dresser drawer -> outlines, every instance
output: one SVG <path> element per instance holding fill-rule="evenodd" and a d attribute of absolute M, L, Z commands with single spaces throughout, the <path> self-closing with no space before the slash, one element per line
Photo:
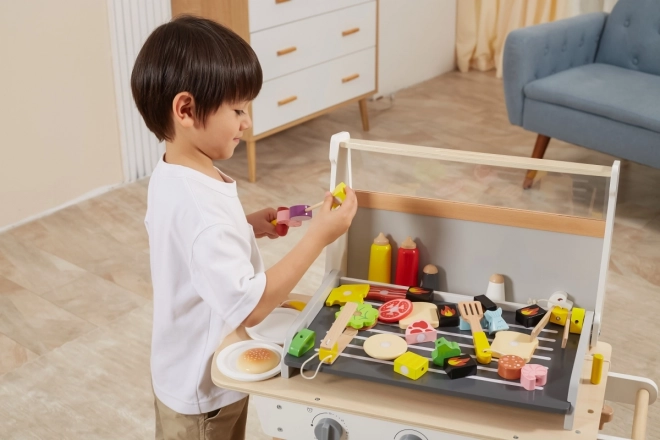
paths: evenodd
<path fill-rule="evenodd" d="M 366 2 L 363 0 L 248 0 L 249 24 L 250 33 L 302 19 Z"/>
<path fill-rule="evenodd" d="M 317 64 L 374 46 L 376 42 L 376 1 L 363 4 L 298 21 L 251 34 L 250 41 L 261 63 L 265 81 Z"/>
<path fill-rule="evenodd" d="M 253 132 L 255 136 L 358 96 L 375 91 L 375 47 L 364 50 L 265 82 L 259 95 L 252 104 Z"/>

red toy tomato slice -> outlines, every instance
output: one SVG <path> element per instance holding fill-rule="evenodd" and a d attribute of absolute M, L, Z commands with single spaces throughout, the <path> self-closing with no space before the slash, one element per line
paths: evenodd
<path fill-rule="evenodd" d="M 379 320 L 383 322 L 390 323 L 397 322 L 406 317 L 412 312 L 413 308 L 412 302 L 406 299 L 393 299 L 383 304 L 379 310 Z"/>

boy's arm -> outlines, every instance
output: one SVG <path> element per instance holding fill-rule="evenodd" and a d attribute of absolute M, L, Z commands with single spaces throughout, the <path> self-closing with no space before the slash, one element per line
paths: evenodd
<path fill-rule="evenodd" d="M 247 328 L 258 324 L 275 308 L 287 299 L 292 290 L 327 245 L 331 243 L 346 232 L 352 221 L 357 209 L 357 200 L 353 190 L 347 187 L 347 196 L 341 207 L 331 212 L 334 199 L 331 193 L 326 193 L 323 205 L 310 223 L 308 230 L 302 240 L 286 255 L 276 264 L 266 271 L 266 283 L 265 290 L 254 310 L 247 317 L 243 323 Z"/>
<path fill-rule="evenodd" d="M 255 273 L 250 260 L 251 244 L 231 225 L 221 224 L 209 227 L 199 234 L 193 245 L 190 267 L 193 288 L 214 311 L 219 314 L 230 328 L 235 329 L 251 314 L 263 295 L 266 283 L 266 273 Z M 187 286 L 181 286 L 182 290 Z"/>

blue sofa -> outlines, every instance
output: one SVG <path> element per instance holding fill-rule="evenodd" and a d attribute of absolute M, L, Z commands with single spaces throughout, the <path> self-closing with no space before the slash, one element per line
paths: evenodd
<path fill-rule="evenodd" d="M 538 134 L 532 157 L 542 158 L 550 140 L 554 138 L 654 167 L 660 169 L 660 0 L 619 0 L 610 14 L 594 13 L 516 30 L 507 37 L 503 57 L 503 80 L 507 110 L 510 122 Z M 530 188 L 536 172 L 530 171 L 523 186 Z"/>

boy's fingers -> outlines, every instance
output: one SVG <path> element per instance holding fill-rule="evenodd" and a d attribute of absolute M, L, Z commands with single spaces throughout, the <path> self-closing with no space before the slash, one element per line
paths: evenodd
<path fill-rule="evenodd" d="M 358 205 L 357 200 L 355 193 L 352 189 L 347 187 L 346 190 L 346 197 L 341 207 L 350 213 L 355 213 L 357 209 Z"/>
<path fill-rule="evenodd" d="M 329 212 L 331 209 L 334 202 L 334 198 L 330 192 L 329 191 L 325 193 L 325 195 L 323 204 L 320 209 L 320 210 L 324 212 Z"/>
<path fill-rule="evenodd" d="M 273 208 L 267 208 L 265 209 L 266 213 L 266 217 L 269 222 L 276 219 L 277 217 L 277 210 Z"/>

